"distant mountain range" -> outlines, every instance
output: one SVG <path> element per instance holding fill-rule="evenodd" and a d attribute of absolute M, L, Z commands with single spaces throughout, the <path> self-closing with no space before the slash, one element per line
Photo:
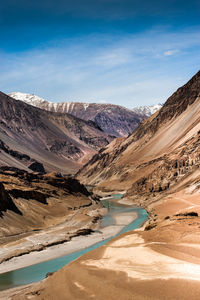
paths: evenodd
<path fill-rule="evenodd" d="M 133 132 L 141 122 L 143 120 L 154 113 L 163 106 L 159 104 L 154 106 L 142 106 L 131 110 L 124 107 L 118 105 L 108 104 L 87 103 L 81 102 L 62 102 L 56 103 L 50 102 L 46 100 L 35 95 L 27 94 L 18 92 L 14 92 L 9 94 L 9 96 L 17 100 L 20 100 L 26 103 L 39 108 L 44 109 L 48 111 L 64 113 L 68 113 L 84 120 L 89 121 L 89 120 L 93 121 L 105 132 L 110 135 L 117 137 L 122 137 L 127 136 Z"/>

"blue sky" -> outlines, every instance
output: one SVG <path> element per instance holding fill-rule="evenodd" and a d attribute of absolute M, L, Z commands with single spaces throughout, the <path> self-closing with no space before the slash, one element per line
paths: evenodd
<path fill-rule="evenodd" d="M 140 105 L 148 105 L 162 102 L 199 70 L 200 54 L 200 1 L 193 0 L 189 1 L 173 0 L 164 1 L 152 0 L 139 1 L 135 0 L 47 0 L 40 1 L 20 0 L 8 0 L 0 4 L 0 32 L 1 36 L 0 51 L 0 90 L 7 93 L 14 91 L 18 91 L 35 94 L 52 101 L 78 101 L 121 104 L 130 108 Z"/>

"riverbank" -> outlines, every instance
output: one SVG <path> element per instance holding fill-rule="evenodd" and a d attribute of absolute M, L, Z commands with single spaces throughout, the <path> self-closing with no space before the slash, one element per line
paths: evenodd
<path fill-rule="evenodd" d="M 45 280 L 25 290 L 13 299 L 28 299 L 29 296 L 35 299 L 51 299 L 56 295 L 57 299 L 62 300 L 66 299 L 75 300 L 80 299 L 87 300 L 93 297 L 95 299 L 107 299 L 109 294 L 109 300 L 114 300 L 118 298 L 129 300 L 135 299 L 139 300 L 150 299 L 184 300 L 188 299 L 195 300 L 199 298 L 200 290 L 200 256 L 199 252 L 200 246 L 200 193 L 188 194 L 184 191 L 173 194 L 148 205 L 148 209 L 152 212 L 152 219 L 141 228 L 124 234 L 116 238 L 105 245 L 91 252 L 86 254 L 66 267 L 57 272 Z M 131 204 L 131 199 L 126 200 Z"/>
<path fill-rule="evenodd" d="M 69 245 L 73 238 L 82 237 L 87 234 L 98 228 L 101 217 L 106 214 L 107 210 L 98 203 L 93 203 L 91 206 L 80 208 L 71 212 L 66 218 L 60 218 L 60 223 L 54 225 L 48 228 L 30 232 L 25 235 L 17 235 L 13 237 L 3 238 L 1 239 L 0 256 L 0 274 L 15 269 L 24 267 L 31 264 L 38 263 L 44 260 L 48 260 L 48 252 L 51 258 L 55 254 L 52 254 L 58 250 L 58 257 L 60 254 L 60 250 L 63 246 L 64 252 L 66 247 L 65 245 Z M 24 264 L 22 263 L 24 258 Z"/>
<path fill-rule="evenodd" d="M 5 289 L 14 286 L 27 284 L 34 281 L 42 280 L 48 272 L 55 271 L 84 254 L 106 243 L 110 238 L 128 230 L 134 229 L 141 225 L 146 219 L 146 212 L 142 209 L 133 207 L 133 208 L 118 204 L 118 201 L 122 196 L 117 194 L 114 197 L 115 201 L 111 196 L 110 201 L 102 202 L 105 205 L 109 207 L 109 211 L 104 218 L 108 218 L 110 225 L 109 227 L 101 222 L 101 227 L 92 234 L 80 237 L 73 238 L 70 242 L 60 245 L 49 247 L 43 251 L 30 253 L 17 258 L 14 258 L 2 264 L 1 265 L 3 271 L 7 271 L 7 273 L 0 275 L 1 288 Z M 16 288 L 0 293 L 0 298 L 5 295 L 9 296 L 16 291 Z M 13 270 L 17 270 L 10 273 L 9 271 Z M 21 290 L 17 288 L 18 293 Z M 23 268 L 18 270 L 17 268 Z M 27 266 L 27 268 L 23 267 Z"/>
<path fill-rule="evenodd" d="M 72 253 L 88 247 L 94 244 L 107 239 L 118 234 L 125 226 L 132 222 L 137 218 L 137 213 L 128 213 L 118 214 L 114 217 L 117 225 L 112 226 L 108 226 L 104 228 L 99 228 L 99 230 L 95 232 L 88 235 L 75 237 L 69 241 L 65 243 L 56 245 L 45 249 L 41 251 L 36 251 L 17 257 L 11 258 L 11 259 L 0 264 L 0 274 L 15 270 L 26 267 L 32 265 L 47 261 L 66 255 L 68 255 Z"/>

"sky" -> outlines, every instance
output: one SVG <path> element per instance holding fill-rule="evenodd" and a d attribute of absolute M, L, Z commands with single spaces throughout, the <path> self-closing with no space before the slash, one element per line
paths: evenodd
<path fill-rule="evenodd" d="M 179 87 L 187 82 L 200 68 L 200 0 L 194 0 L 187 1 L 181 0 L 85 0 L 8 0 L 1 1 L 0 8 L 0 90 L 7 93 L 16 91 L 33 94 L 54 102 L 67 101 L 75 101 L 119 104 L 131 108 L 142 105 L 150 105 L 164 102 Z"/>

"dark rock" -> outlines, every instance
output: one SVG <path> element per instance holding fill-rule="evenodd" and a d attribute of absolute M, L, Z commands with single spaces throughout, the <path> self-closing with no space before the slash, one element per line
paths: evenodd
<path fill-rule="evenodd" d="M 28 167 L 30 169 L 35 172 L 42 173 L 40 174 L 45 174 L 46 172 L 44 168 L 43 164 L 36 161 L 32 162 Z"/>
<path fill-rule="evenodd" d="M 55 272 L 48 272 L 45 277 L 46 278 L 47 278 L 53 275 Z"/>
<path fill-rule="evenodd" d="M 15 198 L 21 198 L 29 200 L 31 199 L 35 200 L 44 204 L 47 204 L 46 197 L 47 199 L 48 195 L 35 190 L 29 190 L 15 189 L 11 189 L 10 191 L 9 189 L 9 194 L 13 196 Z"/>
<path fill-rule="evenodd" d="M 145 231 L 148 231 L 156 227 L 156 226 L 155 222 L 154 224 L 150 224 L 145 227 Z"/>
<path fill-rule="evenodd" d="M 191 216 L 198 217 L 198 213 L 196 212 L 188 212 L 184 213 L 180 213 L 175 215 L 176 216 Z"/>
<path fill-rule="evenodd" d="M 16 213 L 22 215 L 22 214 L 13 201 L 5 189 L 3 184 L 0 181 L 0 217 L 2 217 L 2 212 L 4 211 L 11 210 Z"/>
<path fill-rule="evenodd" d="M 84 235 L 88 235 L 94 232 L 93 230 L 88 228 L 89 229 L 82 229 L 78 230 L 76 234 L 77 236 Z"/>

